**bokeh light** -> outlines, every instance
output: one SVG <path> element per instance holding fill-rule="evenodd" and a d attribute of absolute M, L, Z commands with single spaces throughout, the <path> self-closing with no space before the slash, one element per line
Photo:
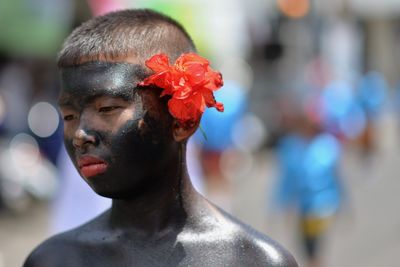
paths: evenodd
<path fill-rule="evenodd" d="M 277 0 L 277 5 L 280 11 L 285 15 L 292 18 L 299 18 L 303 17 L 308 14 L 310 7 L 310 5 L 309 0 Z"/>
<path fill-rule="evenodd" d="M 235 146 L 241 150 L 246 151 L 255 151 L 261 147 L 263 143 L 266 139 L 268 134 L 264 125 L 260 118 L 254 115 L 255 114 L 248 113 L 236 124 L 232 133 L 232 138 Z"/>
<path fill-rule="evenodd" d="M 40 156 L 38 143 L 36 141 L 33 137 L 27 134 L 22 133 L 15 136 L 11 141 L 9 150 L 14 164 L 21 168 L 16 168 L 25 173 L 27 169 L 32 168 L 37 165 Z"/>
<path fill-rule="evenodd" d="M 54 106 L 47 102 L 39 102 L 32 107 L 29 112 L 28 117 L 28 124 L 31 131 L 36 135 L 40 137 L 45 138 L 50 136 L 57 130 L 59 123 L 59 118 L 58 113 Z"/>

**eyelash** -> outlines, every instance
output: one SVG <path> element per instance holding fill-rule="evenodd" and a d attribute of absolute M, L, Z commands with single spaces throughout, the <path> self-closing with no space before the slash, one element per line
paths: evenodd
<path fill-rule="evenodd" d="M 103 113 L 111 112 L 112 111 L 116 109 L 121 108 L 121 106 L 105 106 L 107 107 L 102 107 L 98 109 L 98 112 Z M 75 119 L 75 115 L 67 115 L 63 117 L 64 121 L 70 121 L 74 119 Z"/>
<path fill-rule="evenodd" d="M 63 120 L 64 118 L 64 121 L 70 121 L 74 119 L 76 117 L 73 115 L 68 115 L 64 116 Z"/>
<path fill-rule="evenodd" d="M 99 110 L 97 111 L 102 112 L 109 112 L 114 110 L 120 108 L 120 106 L 106 106 L 108 107 L 103 107 L 99 108 Z"/>

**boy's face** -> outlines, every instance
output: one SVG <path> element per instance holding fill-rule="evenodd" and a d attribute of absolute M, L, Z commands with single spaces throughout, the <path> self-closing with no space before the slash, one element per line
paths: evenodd
<path fill-rule="evenodd" d="M 63 86 L 59 100 L 60 108 L 64 121 L 64 139 L 67 150 L 74 164 L 81 175 L 94 191 L 101 195 L 115 198 L 128 197 L 136 192 L 142 191 L 165 171 L 175 151 L 170 130 L 168 112 L 154 89 L 140 89 L 135 86 L 143 79 L 144 69 L 138 65 L 123 63 L 97 62 L 91 62 L 74 67 L 62 69 L 62 80 Z"/>

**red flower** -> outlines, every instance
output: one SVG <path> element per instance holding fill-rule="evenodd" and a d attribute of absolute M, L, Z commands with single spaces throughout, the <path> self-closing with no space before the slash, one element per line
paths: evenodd
<path fill-rule="evenodd" d="M 196 54 L 192 53 L 188 53 L 180 56 L 176 61 L 174 65 L 170 65 L 168 56 L 164 54 L 156 54 L 145 62 L 147 67 L 156 72 L 138 85 L 145 86 L 153 85 L 163 89 L 161 96 L 170 95 L 171 97 L 168 103 L 169 113 L 183 124 L 188 125 L 198 122 L 206 107 L 214 107 L 221 112 L 224 110 L 223 104 L 216 101 L 212 92 L 219 89 L 223 84 L 222 75 L 218 72 L 212 70 L 207 59 L 203 58 Z"/>

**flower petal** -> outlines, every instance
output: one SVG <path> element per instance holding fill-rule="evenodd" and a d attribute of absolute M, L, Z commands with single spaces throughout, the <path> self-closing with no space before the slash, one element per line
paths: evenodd
<path fill-rule="evenodd" d="M 164 92 L 162 93 L 166 94 L 171 91 L 170 74 L 169 72 L 162 72 L 150 76 L 145 79 L 140 83 L 139 82 L 139 86 L 144 86 L 155 85 L 155 86 L 163 89 L 168 92 Z"/>
<path fill-rule="evenodd" d="M 214 91 L 218 89 L 223 86 L 223 81 L 221 73 L 214 71 L 210 68 L 209 67 L 206 73 L 206 77 L 205 78 L 208 82 L 206 85 L 207 88 Z"/>
<path fill-rule="evenodd" d="M 201 114 L 204 112 L 206 105 L 205 99 L 203 95 L 200 93 L 194 93 L 191 99 L 193 103 L 193 104 L 196 108 Z"/>
<path fill-rule="evenodd" d="M 158 54 L 145 61 L 146 66 L 155 72 L 161 72 L 169 70 L 171 68 L 169 64 L 169 59 L 167 55 L 163 54 Z"/>
<path fill-rule="evenodd" d="M 198 63 L 194 63 L 192 64 L 188 64 L 185 71 L 185 75 L 187 79 L 193 86 L 197 85 L 201 83 L 205 80 L 206 70 L 207 70 L 204 66 L 204 65 Z"/>
<path fill-rule="evenodd" d="M 195 63 L 201 64 L 205 66 L 205 67 L 209 65 L 209 61 L 206 59 L 194 53 L 186 53 L 188 54 L 183 54 L 176 60 L 175 65 L 179 68 L 185 69 L 186 68 L 188 64 Z"/>
<path fill-rule="evenodd" d="M 154 85 L 160 88 L 164 89 L 160 96 L 171 95 L 171 99 L 168 102 L 169 113 L 181 123 L 185 125 L 189 125 L 199 120 L 206 107 L 214 107 L 221 113 L 224 109 L 223 103 L 216 102 L 212 91 L 218 90 L 223 84 L 222 75 L 218 72 L 214 71 L 209 65 L 209 61 L 194 53 L 182 54 L 178 59 L 173 66 L 170 66 L 168 57 L 164 54 L 158 54 L 146 61 L 146 66 L 156 72 L 138 85 L 143 86 Z"/>
<path fill-rule="evenodd" d="M 215 107 L 219 112 L 223 112 L 224 110 L 224 105 L 222 103 L 218 102 L 216 102 Z"/>
<path fill-rule="evenodd" d="M 201 113 L 199 112 L 197 108 L 194 104 L 192 100 L 187 100 L 177 99 L 171 98 L 168 103 L 169 110 L 172 116 L 179 120 L 179 121 L 184 123 L 189 122 L 193 122 L 199 120 Z"/>

